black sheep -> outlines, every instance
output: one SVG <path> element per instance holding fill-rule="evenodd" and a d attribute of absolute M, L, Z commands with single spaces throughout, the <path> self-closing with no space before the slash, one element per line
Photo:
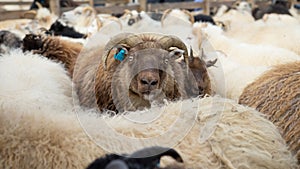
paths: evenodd
<path fill-rule="evenodd" d="M 211 16 L 203 14 L 196 14 L 198 15 L 194 15 L 194 21 L 197 22 L 208 22 L 214 25 L 216 25 L 216 24 Z"/>
<path fill-rule="evenodd" d="M 64 25 L 58 20 L 56 20 L 51 26 L 48 32 L 46 33 L 51 34 L 57 36 L 64 36 L 74 38 L 86 38 L 86 35 L 84 34 L 82 34 L 78 32 L 72 27 L 66 26 L 68 25 Z"/>
<path fill-rule="evenodd" d="M 180 162 L 184 162 L 180 156 L 174 149 L 170 149 L 168 148 L 155 146 L 155 147 L 144 148 L 144 149 L 135 152 L 130 155 L 124 155 L 110 154 L 103 157 L 97 159 L 86 168 L 89 169 L 152 169 L 159 168 L 160 158 L 164 156 L 169 156 L 173 157 L 176 161 Z"/>
<path fill-rule="evenodd" d="M 289 13 L 289 8 L 285 5 L 284 5 L 281 3 L 274 3 L 276 4 L 271 4 L 268 6 L 262 9 L 258 8 L 253 9 L 252 11 L 252 15 L 256 20 L 261 19 L 264 15 L 265 14 L 269 14 L 273 13 L 280 14 L 284 14 L 292 16 L 290 12 Z"/>

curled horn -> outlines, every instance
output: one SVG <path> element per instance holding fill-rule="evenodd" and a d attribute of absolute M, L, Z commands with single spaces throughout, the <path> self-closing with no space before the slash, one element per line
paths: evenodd
<path fill-rule="evenodd" d="M 23 16 L 26 18 L 27 18 L 31 15 L 35 16 L 33 18 L 37 15 L 37 14 L 36 10 L 30 10 L 25 12 L 24 12 Z M 31 17 L 30 16 L 30 18 L 31 18 Z"/>
<path fill-rule="evenodd" d="M 161 25 L 163 28 L 164 24 L 164 21 L 167 16 L 172 10 L 173 9 L 168 9 L 164 11 L 162 16 L 161 19 Z"/>
<path fill-rule="evenodd" d="M 35 3 L 38 7 L 38 9 L 42 9 L 44 7 L 40 4 L 42 3 L 36 2 Z"/>
<path fill-rule="evenodd" d="M 177 47 L 184 50 L 184 60 L 187 65 L 189 64 L 188 57 L 188 51 L 186 46 L 184 42 L 179 38 L 175 36 L 169 35 L 165 35 L 167 36 L 164 36 L 158 40 L 158 44 L 159 42 L 162 46 L 162 48 L 167 50 L 171 47 Z"/>
<path fill-rule="evenodd" d="M 190 17 L 189 18 L 189 19 L 192 25 L 194 24 L 194 21 L 195 23 L 194 17 L 191 12 L 188 11 L 183 9 L 182 12 L 183 12 Z"/>
<path fill-rule="evenodd" d="M 122 24 L 118 18 L 113 16 L 110 16 L 107 18 L 118 23 L 120 27 L 120 30 L 124 29 L 123 28 Z"/>
<path fill-rule="evenodd" d="M 102 61 L 104 65 L 104 70 L 106 70 L 107 59 L 108 55 L 112 48 L 116 46 L 118 44 L 125 44 L 131 47 L 140 42 L 142 42 L 141 37 L 132 33 L 122 33 L 115 36 L 106 44 L 104 53 L 102 57 Z"/>

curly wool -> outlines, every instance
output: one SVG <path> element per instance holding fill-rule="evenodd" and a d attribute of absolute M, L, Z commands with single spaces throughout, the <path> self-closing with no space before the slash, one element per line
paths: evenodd
<path fill-rule="evenodd" d="M 0 168 L 84 168 L 95 159 L 109 152 L 120 153 L 130 153 L 139 149 L 155 145 L 174 147 L 182 157 L 186 168 L 253 168 L 257 169 L 262 168 L 278 169 L 282 168 L 289 169 L 296 168 L 296 160 L 292 157 L 279 133 L 274 125 L 263 117 L 261 113 L 237 104 L 230 100 L 217 97 L 210 97 L 201 99 L 187 100 L 169 104 L 163 107 L 154 107 L 146 112 L 133 112 L 113 117 L 103 116 L 99 118 L 99 114 L 88 111 L 78 111 L 77 115 L 59 111 L 29 111 L 23 112 L 0 108 Z M 152 121 L 149 117 L 158 115 L 163 112 L 159 118 Z M 150 119 L 149 123 L 139 123 L 132 118 L 145 121 Z M 174 162 L 164 159 L 163 166 Z"/>
<path fill-rule="evenodd" d="M 293 62 L 286 64 L 277 66 L 265 73 L 261 76 L 255 81 L 247 86 L 240 97 L 239 103 L 250 106 L 267 115 L 270 121 L 272 121 L 279 129 L 286 141 L 292 153 L 296 155 L 298 159 L 298 162 L 300 162 L 300 143 L 299 145 L 300 132 L 299 128 L 300 126 L 300 122 L 299 118 L 300 114 L 300 89 L 300 65 L 299 67 L 300 62 Z"/>
<path fill-rule="evenodd" d="M 33 54 L 28 52 L 24 53 L 20 50 L 12 50 L 8 53 L 0 55 L 0 77 L 1 81 L 0 86 L 0 104 L 2 108 L 12 108 L 17 111 L 28 111 L 43 110 L 62 111 L 72 109 L 73 105 L 72 90 L 72 82 L 66 71 L 61 64 L 54 63 L 48 59 L 36 54 Z"/>
<path fill-rule="evenodd" d="M 109 140 L 114 140 L 114 145 L 108 148 L 117 152 L 130 152 L 140 148 L 155 145 L 173 147 L 182 157 L 186 168 L 270 168 L 274 169 L 278 168 L 296 168 L 296 160 L 288 150 L 283 140 L 275 126 L 260 113 L 252 109 L 247 108 L 238 104 L 231 100 L 217 97 L 209 97 L 207 98 L 181 101 L 176 103 L 172 103 L 162 108 L 152 108 L 148 111 L 144 112 L 136 112 L 125 115 L 116 116 L 112 119 L 107 119 L 107 125 L 111 127 L 113 131 L 118 131 L 119 135 L 111 134 L 104 140 L 95 139 L 96 142 L 102 145 Z M 90 121 L 86 120 L 82 125 L 87 126 Z M 150 116 L 155 116 L 156 118 L 151 120 Z M 129 139 L 123 139 L 127 136 Z M 97 129 L 104 128 L 102 126 Z"/>

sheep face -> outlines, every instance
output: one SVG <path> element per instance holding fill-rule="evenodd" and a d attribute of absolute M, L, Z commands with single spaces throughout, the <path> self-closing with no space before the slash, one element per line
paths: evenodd
<path fill-rule="evenodd" d="M 115 96 L 117 103 L 114 104 L 119 105 L 119 98 L 127 97 L 129 102 L 131 102 L 135 110 L 150 106 L 150 103 L 155 102 L 160 102 L 167 97 L 170 96 L 170 93 L 177 93 L 173 96 L 178 97 L 185 94 L 179 92 L 179 84 L 175 81 L 180 81 L 183 79 L 177 79 L 183 77 L 183 75 L 176 77 L 174 75 L 176 71 L 180 70 L 180 65 L 175 60 L 179 58 L 183 54 L 183 50 L 177 49 L 170 51 L 154 48 L 139 50 L 135 50 L 135 47 L 127 51 L 127 49 L 125 53 L 127 53 L 123 61 L 114 61 L 114 64 L 117 64 L 117 68 L 113 78 L 112 87 L 112 91 L 115 91 Z"/>
<path fill-rule="evenodd" d="M 96 13 L 94 9 L 92 7 L 88 6 L 79 6 L 73 10 L 62 13 L 61 18 L 61 20 L 65 23 L 70 26 L 88 26 L 91 24 L 91 20 L 92 20 L 96 17 Z"/>
<path fill-rule="evenodd" d="M 38 50 L 42 48 L 43 47 L 43 43 L 42 36 L 40 35 L 28 34 L 24 37 L 23 42 L 23 48 L 24 52 L 26 50 Z"/>

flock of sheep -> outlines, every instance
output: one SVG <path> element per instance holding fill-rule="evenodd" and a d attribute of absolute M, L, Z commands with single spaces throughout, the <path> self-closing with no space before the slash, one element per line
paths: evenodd
<path fill-rule="evenodd" d="M 161 13 L 151 13 L 125 10 L 122 16 L 118 17 L 107 14 L 98 14 L 91 6 L 83 5 L 56 16 L 37 2 L 38 10 L 26 12 L 35 15 L 35 19 L 8 20 L 0 22 L 0 168 L 103 168 L 107 169 L 170 168 L 174 169 L 191 168 L 244 168 L 297 169 L 300 165 L 300 14 L 292 4 L 289 9 L 274 3 L 265 9 L 255 9 L 256 13 L 251 13 L 254 7 L 248 2 L 239 0 L 230 8 L 222 5 L 212 17 L 179 9 L 171 9 Z"/>

